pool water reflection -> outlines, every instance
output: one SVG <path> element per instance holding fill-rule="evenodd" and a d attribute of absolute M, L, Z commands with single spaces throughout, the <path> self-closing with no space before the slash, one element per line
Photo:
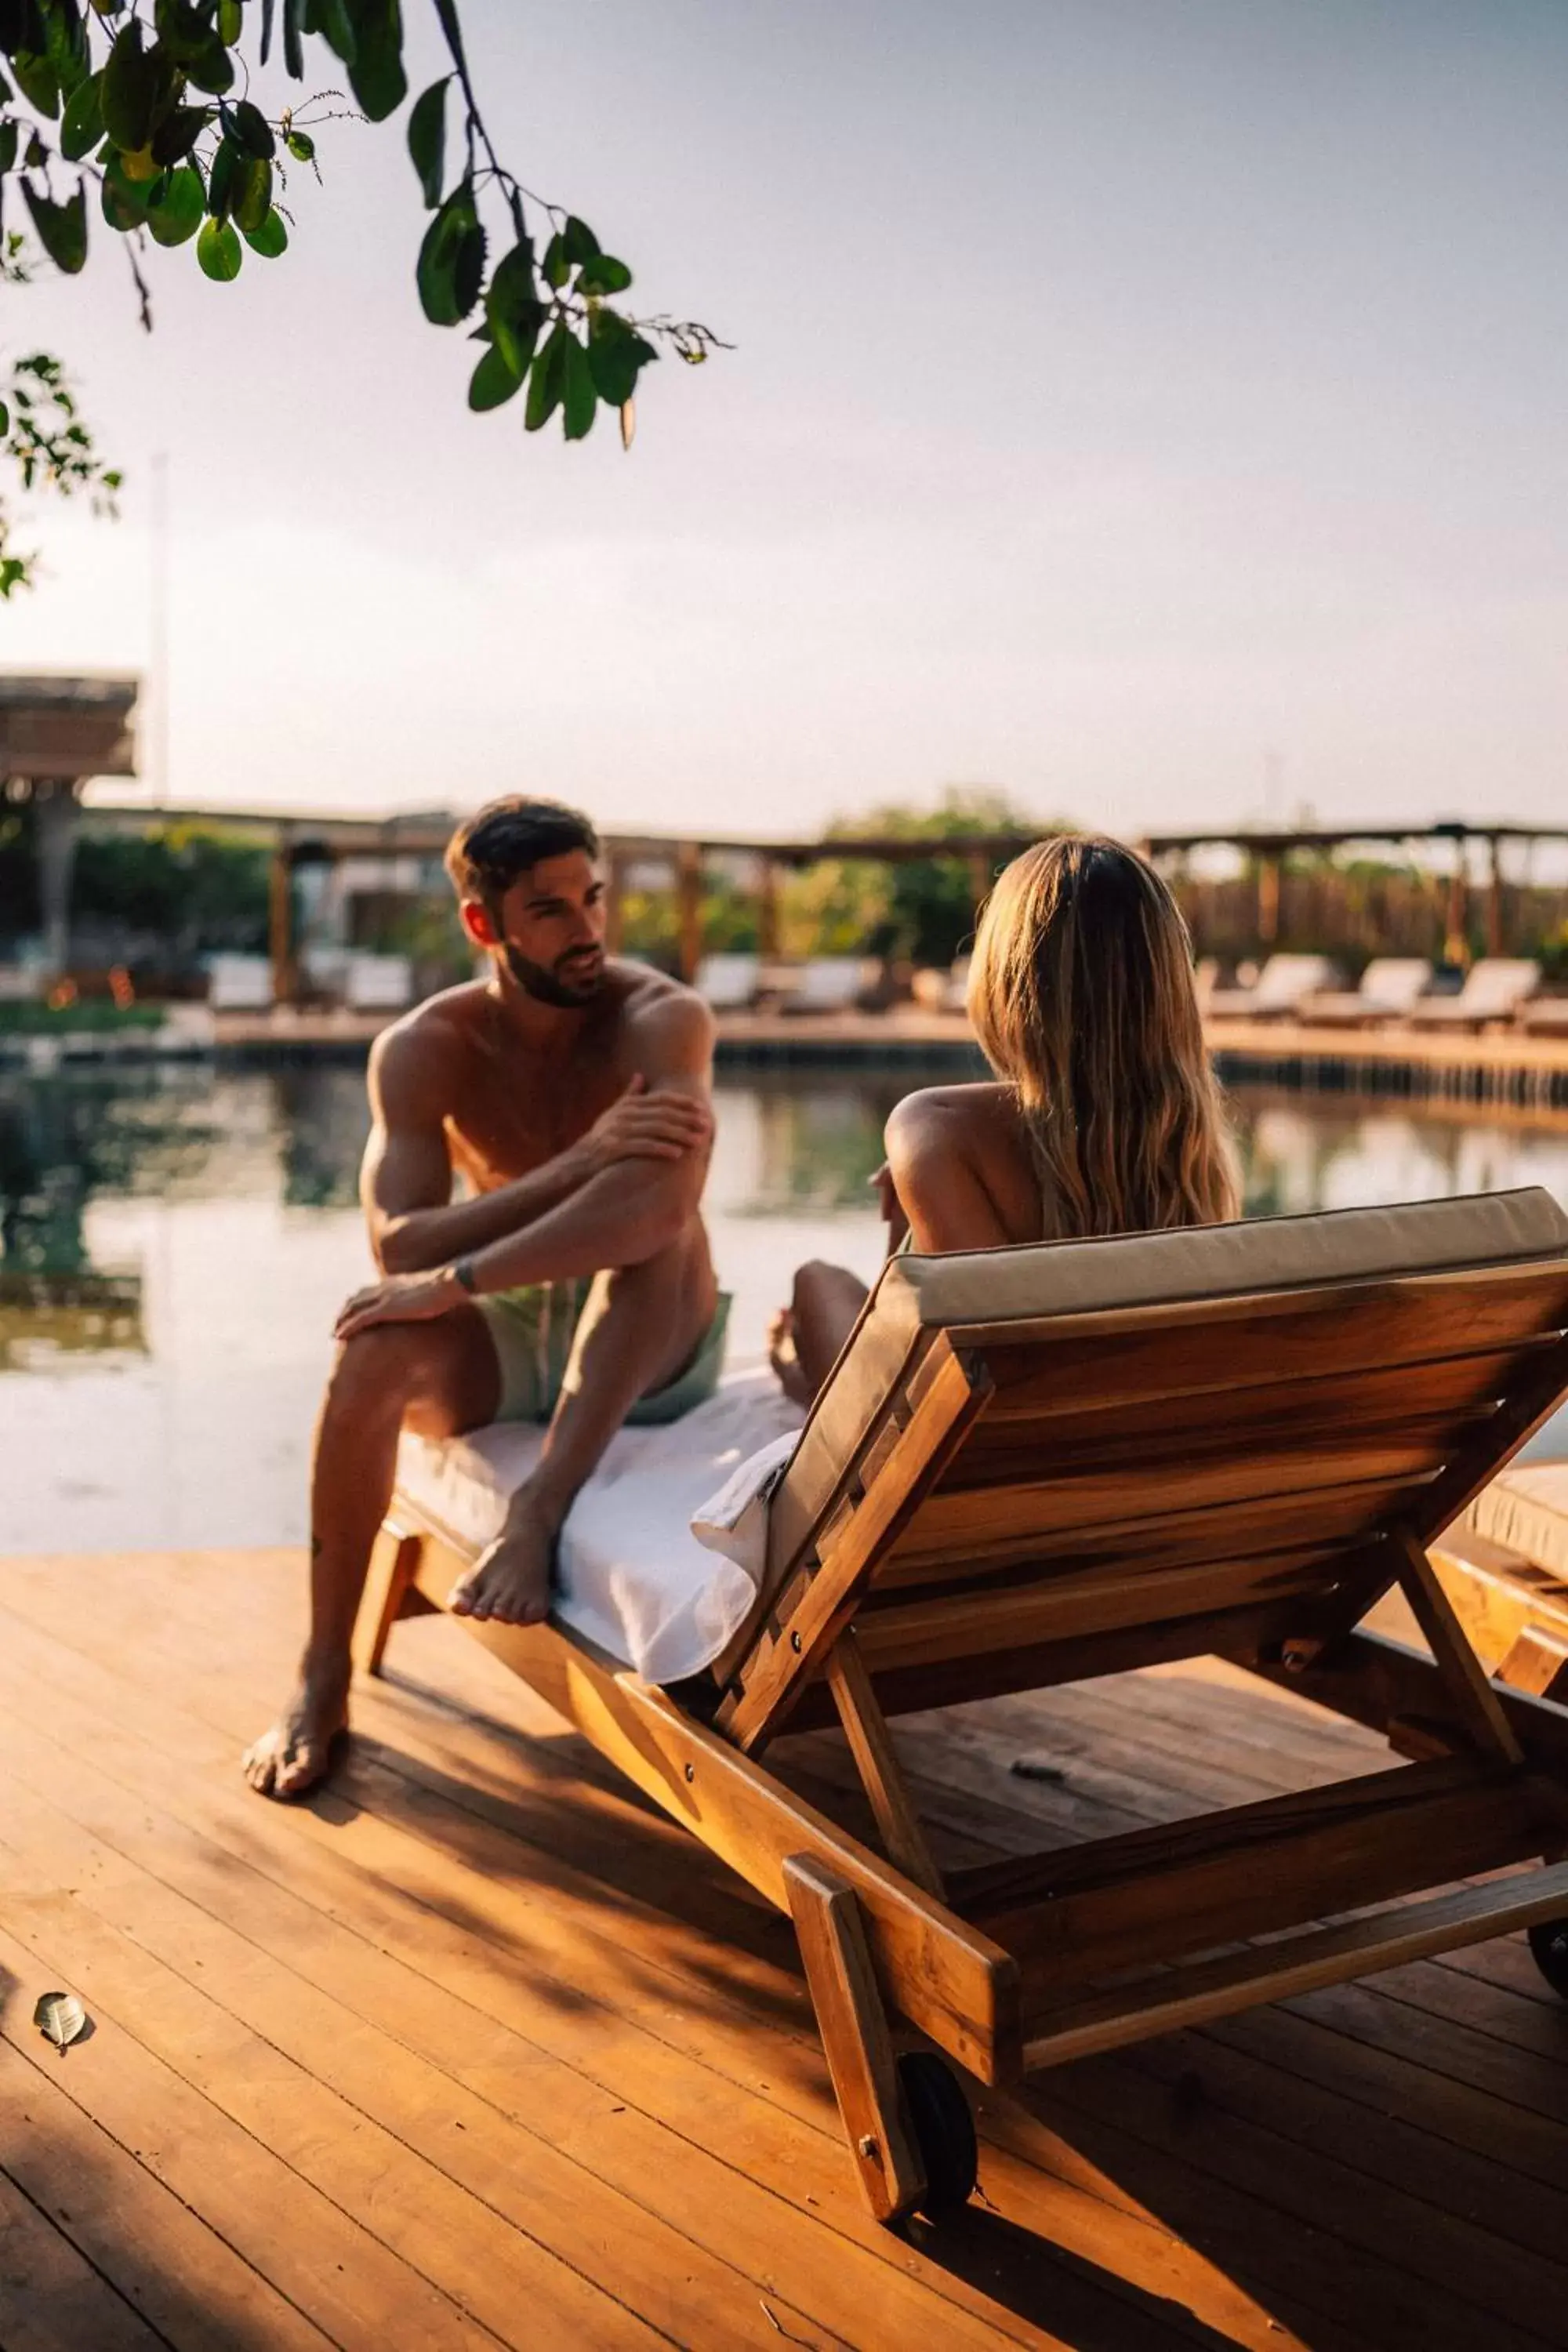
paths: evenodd
<path fill-rule="evenodd" d="M 6 1469 L 0 1498 L 0 1552 L 293 1542 L 303 1537 L 305 1458 L 336 1307 L 369 1271 L 355 1187 L 365 1120 L 363 1072 L 351 1066 L 312 1066 L 272 1073 L 153 1072 L 0 1078 L 0 1423 Z M 767 1318 L 803 1258 L 828 1255 L 870 1276 L 880 1256 L 881 1233 L 868 1190 L 887 1112 L 917 1076 L 789 1072 L 728 1075 L 718 1088 L 719 1129 L 707 1203 L 720 1268 L 734 1297 L 731 1349 L 735 1361 L 760 1356 Z M 1540 1182 L 1568 1202 L 1568 1130 L 1463 1122 L 1308 1098 L 1241 1094 L 1234 1100 L 1249 1214 L 1273 1214 Z"/>

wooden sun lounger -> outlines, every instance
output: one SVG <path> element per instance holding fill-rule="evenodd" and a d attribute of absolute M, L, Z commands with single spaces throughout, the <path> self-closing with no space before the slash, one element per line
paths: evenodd
<path fill-rule="evenodd" d="M 1568 1707 L 1488 1679 L 1430 1559 L 1430 1548 L 1568 1389 L 1568 1218 L 1541 1192 L 890 1265 L 822 1395 L 769 1506 L 769 1563 L 756 1616 L 699 1689 L 658 1690 L 556 1627 L 470 1629 L 646 1792 L 794 1919 L 849 2145 L 870 2207 L 882 2219 L 962 2201 L 974 2183 L 973 2125 L 957 2077 L 930 2049 L 894 2056 L 893 2013 L 985 2084 L 1524 1927 L 1557 1989 L 1568 1983 Z M 1390 1771 L 942 1878 L 887 1734 L 889 1715 L 1216 1653 L 1387 1736 Z M 386 1523 L 361 1626 L 361 1663 L 375 1672 L 395 1618 L 438 1601 L 467 1561 L 401 1497 Z M 879 1828 L 880 1853 L 791 1794 L 766 1764 L 775 1735 L 840 1721 Z M 1396 1587 L 1407 1599 L 1431 1654 L 1361 1628 L 1365 1612 Z"/>

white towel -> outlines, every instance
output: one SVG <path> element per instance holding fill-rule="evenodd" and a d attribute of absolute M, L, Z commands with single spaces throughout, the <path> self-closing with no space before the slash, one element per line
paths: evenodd
<path fill-rule="evenodd" d="M 673 1424 L 622 1429 L 572 1508 L 561 1538 L 556 1618 L 658 1684 L 700 1672 L 727 1645 L 752 1610 L 762 1569 L 764 1503 L 759 1486 L 791 1452 L 804 1414 L 782 1393 L 770 1371 L 729 1375 L 711 1398 Z M 442 1443 L 404 1434 L 398 1455 L 398 1487 L 467 1550 L 481 1549 L 500 1529 L 508 1499 L 536 1463 L 543 1432 L 536 1424 L 505 1423 Z"/>

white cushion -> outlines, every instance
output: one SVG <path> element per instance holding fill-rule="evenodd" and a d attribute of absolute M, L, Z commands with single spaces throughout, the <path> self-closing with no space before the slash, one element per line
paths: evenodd
<path fill-rule="evenodd" d="M 699 1541 L 690 1525 L 750 1456 L 791 1437 L 804 1416 L 784 1395 L 770 1370 L 736 1373 L 722 1381 L 716 1394 L 675 1423 L 622 1429 L 574 1506 L 563 1532 L 555 1616 L 656 1684 L 675 1681 L 708 1666 L 738 1631 L 754 1603 L 761 1545 L 752 1542 L 752 1570 Z M 397 1456 L 399 1493 L 465 1554 L 476 1555 L 499 1533 L 509 1498 L 536 1463 L 543 1433 L 538 1424 L 505 1423 L 442 1444 L 404 1433 Z"/>

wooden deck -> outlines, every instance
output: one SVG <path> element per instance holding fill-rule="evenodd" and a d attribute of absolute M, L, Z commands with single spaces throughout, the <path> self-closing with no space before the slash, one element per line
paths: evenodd
<path fill-rule="evenodd" d="M 953 2224 L 885 2233 L 859 2210 L 788 1930 L 623 1786 L 447 1619 L 405 1624 L 336 1786 L 306 1808 L 272 1807 L 241 1786 L 236 1755 L 279 1696 L 297 1639 L 300 1559 L 276 1550 L 0 1563 L 0 2344 L 9 2352 L 120 2352 L 120 2347 L 724 2347 L 1061 2345 L 1099 2352 L 1187 2346 L 1470 2352 L 1563 2345 L 1568 2333 L 1568 2019 L 1516 1940 L 1483 1947 L 1041 2076 L 1025 2097 L 984 2100 L 981 2199 Z M 1209 1665 L 967 1708 L 898 1728 L 942 1860 L 978 1859 L 1170 1817 L 1387 1764 L 1379 1742 Z M 773 1759 L 820 1798 L 849 1784 L 836 1738 L 781 1740 Z M 31 2025 L 37 1993 L 58 1985 L 82 1997 L 95 2030 L 60 2058 Z"/>

